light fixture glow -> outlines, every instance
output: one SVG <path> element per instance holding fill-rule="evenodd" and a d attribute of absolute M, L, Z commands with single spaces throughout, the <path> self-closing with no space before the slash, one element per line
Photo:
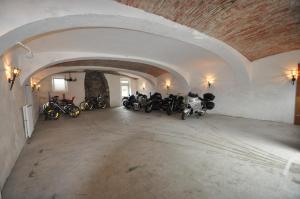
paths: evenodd
<path fill-rule="evenodd" d="M 9 79 L 8 77 L 8 82 L 10 85 L 10 90 L 12 90 L 16 77 L 18 77 L 20 74 L 21 70 L 18 68 L 14 67 L 12 71 L 10 68 L 10 70 L 12 74 L 11 73 Z"/>
<path fill-rule="evenodd" d="M 215 82 L 215 78 L 212 76 L 207 76 L 206 79 L 207 84 L 208 88 L 212 88 L 211 87 L 214 83 Z"/>
<path fill-rule="evenodd" d="M 40 91 L 39 90 L 41 86 L 42 85 L 35 83 L 37 82 L 33 82 L 31 83 L 32 91 L 38 90 L 36 91 Z"/>
<path fill-rule="evenodd" d="M 169 90 L 170 88 L 170 84 L 171 86 L 170 80 L 166 80 L 166 89 Z"/>
<path fill-rule="evenodd" d="M 292 70 L 291 69 L 290 74 L 288 78 L 290 79 L 292 85 L 294 85 L 298 77 L 298 71 L 296 70 Z"/>

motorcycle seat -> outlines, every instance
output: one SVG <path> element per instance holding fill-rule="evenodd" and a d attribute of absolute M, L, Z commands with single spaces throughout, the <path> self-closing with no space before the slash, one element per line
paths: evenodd
<path fill-rule="evenodd" d="M 190 92 L 189 91 L 188 96 L 194 98 L 198 98 L 199 97 L 197 93 L 194 93 Z"/>

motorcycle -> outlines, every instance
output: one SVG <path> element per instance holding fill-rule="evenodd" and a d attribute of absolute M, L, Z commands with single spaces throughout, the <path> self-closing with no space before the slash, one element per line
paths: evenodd
<path fill-rule="evenodd" d="M 200 116 L 204 115 L 205 114 L 207 110 L 212 110 L 215 106 L 214 102 L 212 102 L 215 98 L 215 96 L 213 94 L 209 93 L 205 93 L 202 98 L 197 95 L 199 94 L 195 94 L 190 92 L 187 97 L 186 100 L 186 106 L 182 112 L 181 118 L 184 120 L 189 116 L 193 114 L 197 114 Z"/>
<path fill-rule="evenodd" d="M 152 96 L 150 92 L 150 97 L 146 104 L 145 108 L 145 112 L 149 113 L 153 110 L 160 110 L 162 108 L 163 100 L 161 94 L 156 92 Z"/>
<path fill-rule="evenodd" d="M 147 105 L 148 100 L 146 95 L 142 94 L 137 91 L 136 94 L 136 96 L 132 95 L 128 97 L 123 97 L 122 102 L 124 107 L 128 109 L 132 109 L 136 111 L 138 111 L 144 109 Z"/>
<path fill-rule="evenodd" d="M 59 102 L 58 98 L 60 97 L 56 96 L 53 96 L 55 97 L 50 98 L 49 102 L 43 105 L 43 112 L 45 116 L 45 120 L 49 119 L 53 119 L 56 120 L 60 118 L 61 114 L 66 114 L 74 118 L 79 116 L 80 112 L 80 111 L 79 107 L 75 106 L 73 102 L 74 98 L 74 97 L 70 100 L 65 99 L 60 102 Z"/>
<path fill-rule="evenodd" d="M 163 110 L 165 110 L 166 111 L 168 115 L 170 115 L 175 112 L 177 112 L 181 113 L 184 109 L 184 97 L 182 96 L 178 96 L 171 94 L 170 93 L 169 97 L 164 99 L 163 102 Z"/>
<path fill-rule="evenodd" d="M 127 109 L 132 109 L 134 106 L 135 101 L 136 103 L 136 97 L 133 95 L 128 96 L 130 97 L 124 97 L 122 98 L 122 102 L 123 106 Z"/>
<path fill-rule="evenodd" d="M 136 102 L 134 102 L 134 110 L 137 111 L 144 109 L 145 109 L 145 108 L 147 105 L 147 96 L 138 92 L 136 92 L 137 96 L 136 97 Z"/>
<path fill-rule="evenodd" d="M 100 109 L 104 109 L 108 106 L 107 105 L 105 101 L 105 98 L 100 95 L 96 96 L 98 97 L 91 97 L 85 98 L 85 101 L 81 102 L 79 106 L 81 111 L 89 110 Z"/>

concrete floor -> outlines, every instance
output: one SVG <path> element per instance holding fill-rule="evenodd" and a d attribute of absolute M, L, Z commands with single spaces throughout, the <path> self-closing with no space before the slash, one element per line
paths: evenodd
<path fill-rule="evenodd" d="M 289 158 L 299 155 L 300 147 L 300 128 L 292 125 L 223 116 L 210 114 L 200 118 L 189 118 L 185 121 L 180 120 L 180 115 L 168 116 L 162 112 L 145 113 L 128 111 L 120 108 L 101 111 L 85 112 L 77 119 L 65 118 L 58 121 L 39 121 L 34 136 L 24 148 L 3 190 L 2 197 L 6 199 L 94 199 L 154 199 L 186 199 L 191 198 L 200 199 L 233 199 L 237 198 L 250 199 L 262 198 L 267 199 L 300 198 L 300 165 L 294 165 L 288 177 L 281 174 Z"/>

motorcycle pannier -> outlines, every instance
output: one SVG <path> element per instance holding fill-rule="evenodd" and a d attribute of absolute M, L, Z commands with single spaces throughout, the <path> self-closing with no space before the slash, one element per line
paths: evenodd
<path fill-rule="evenodd" d="M 212 93 L 207 93 L 203 94 L 203 96 L 204 100 L 211 101 L 212 101 L 216 98 L 215 97 Z"/>
<path fill-rule="evenodd" d="M 206 107 L 208 110 L 212 110 L 215 106 L 214 102 L 208 102 L 206 103 Z"/>

